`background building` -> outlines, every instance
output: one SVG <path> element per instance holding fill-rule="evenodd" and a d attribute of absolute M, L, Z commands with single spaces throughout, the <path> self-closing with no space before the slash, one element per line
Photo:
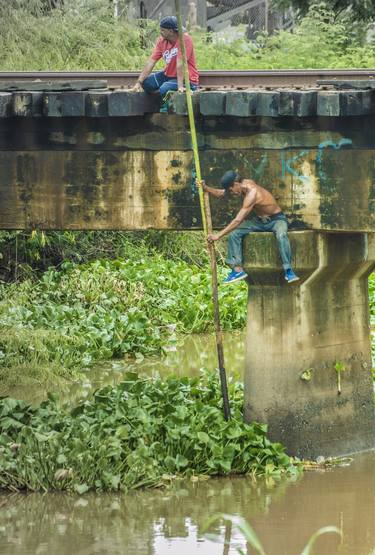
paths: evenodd
<path fill-rule="evenodd" d="M 291 10 L 277 12 L 271 9 L 269 0 L 184 0 L 182 4 L 183 18 L 187 26 L 197 26 L 213 31 L 217 31 L 229 26 L 241 23 L 249 24 L 247 35 L 251 40 L 257 32 L 266 30 L 270 33 L 277 29 L 291 27 L 293 20 Z M 163 16 L 175 13 L 175 0 L 127 0 L 127 7 L 128 15 L 133 18 L 146 18 L 158 20 Z"/>

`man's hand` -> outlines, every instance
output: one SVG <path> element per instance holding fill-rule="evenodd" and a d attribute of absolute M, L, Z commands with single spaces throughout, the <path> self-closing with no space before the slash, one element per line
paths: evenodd
<path fill-rule="evenodd" d="M 185 92 L 185 87 L 181 86 L 178 87 L 178 92 L 183 93 Z"/>
<path fill-rule="evenodd" d="M 219 234 L 209 234 L 207 237 L 207 241 L 210 243 L 212 243 L 220 239 L 220 238 Z"/>
<path fill-rule="evenodd" d="M 131 90 L 134 92 L 142 92 L 143 90 L 142 84 L 138 81 L 137 82 Z"/>
<path fill-rule="evenodd" d="M 196 180 L 196 184 L 198 189 L 201 188 L 204 190 L 202 191 L 206 191 L 207 189 L 206 185 L 204 180 L 198 181 L 200 180 Z"/>

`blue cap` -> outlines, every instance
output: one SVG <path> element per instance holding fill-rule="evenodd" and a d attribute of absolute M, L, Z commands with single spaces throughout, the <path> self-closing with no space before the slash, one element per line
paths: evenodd
<path fill-rule="evenodd" d="M 176 17 L 174 16 L 165 16 L 160 22 L 160 27 L 167 29 L 171 29 L 175 31 L 178 31 L 178 22 Z"/>
<path fill-rule="evenodd" d="M 231 187 L 238 177 L 238 173 L 233 170 L 229 170 L 222 176 L 221 181 L 221 185 L 227 192 L 230 187 Z"/>

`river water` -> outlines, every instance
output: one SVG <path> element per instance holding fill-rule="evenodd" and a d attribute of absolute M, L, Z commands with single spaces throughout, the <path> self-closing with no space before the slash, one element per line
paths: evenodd
<path fill-rule="evenodd" d="M 355 456 L 351 464 L 328 470 L 308 471 L 296 478 L 271 479 L 254 481 L 248 477 L 213 479 L 192 482 L 188 480 L 174 482 L 168 489 L 133 492 L 127 495 L 113 494 L 89 494 L 82 496 L 63 494 L 0 495 L 0 555 L 7 555 L 95 555 L 194 555 L 231 555 L 241 548 L 248 555 L 257 553 L 249 547 L 235 526 L 221 522 L 207 530 L 216 536 L 216 543 L 204 532 L 208 518 L 218 513 L 226 513 L 245 518 L 255 530 L 267 555 L 299 555 L 311 535 L 323 526 L 334 525 L 342 532 L 341 536 L 331 534 L 318 538 L 314 555 L 375 555 L 375 452 Z M 181 375 L 197 373 L 201 367 L 215 368 L 216 362 L 214 337 L 190 337 L 176 349 L 173 345 L 166 359 L 142 360 L 135 365 L 139 372 L 167 374 L 172 371 Z M 95 388 L 107 383 L 121 380 L 124 370 L 135 367 L 129 364 L 110 363 L 96 368 L 82 385 L 75 384 L 64 396 L 74 401 L 87 395 Z M 229 372 L 241 374 L 244 366 L 243 335 L 235 333 L 225 336 L 225 353 Z M 19 392 L 35 403 L 40 398 L 37 391 Z"/>

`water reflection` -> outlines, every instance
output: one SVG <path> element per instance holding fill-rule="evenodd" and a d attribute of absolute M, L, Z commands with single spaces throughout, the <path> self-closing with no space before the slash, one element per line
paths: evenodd
<path fill-rule="evenodd" d="M 204 367 L 213 369 L 217 368 L 217 360 L 215 335 L 192 335 L 180 337 L 177 341 L 171 343 L 165 357 L 150 357 L 135 361 L 107 361 L 97 365 L 86 372 L 84 379 L 63 388 L 58 392 L 62 400 L 68 400 L 75 402 L 87 396 L 96 389 L 105 385 L 120 382 L 125 372 L 130 370 L 134 370 L 142 374 L 152 375 L 154 373 L 158 373 L 163 376 L 173 373 L 179 376 L 190 376 L 197 375 L 200 369 Z M 224 334 L 224 351 L 228 373 L 242 376 L 244 371 L 245 341 L 245 332 L 229 332 Z M 13 388 L 6 393 L 10 396 L 34 403 L 41 402 L 47 394 L 38 387 L 23 387 Z"/>
<path fill-rule="evenodd" d="M 308 473 L 294 481 L 284 479 L 279 482 L 273 480 L 254 482 L 249 478 L 214 479 L 193 483 L 189 481 L 175 483 L 170 489 L 136 492 L 126 495 L 88 495 L 80 498 L 64 494 L 34 494 L 26 496 L 16 495 L 0 498 L 0 551 L 1 555 L 52 554 L 150 555 L 185 554 L 223 555 L 236 553 L 236 548 L 240 547 L 249 554 L 254 554 L 234 527 L 219 522 L 209 531 L 217 533 L 219 544 L 206 539 L 204 527 L 208 516 L 220 512 L 243 516 L 253 525 L 268 555 L 299 555 L 308 538 L 320 527 L 333 524 L 342 530 L 343 538 L 329 534 L 317 540 L 315 553 L 321 555 L 369 555 L 375 546 L 375 453 L 358 456 L 350 467 L 321 472 Z M 224 546 L 225 537 L 231 546 Z"/>

